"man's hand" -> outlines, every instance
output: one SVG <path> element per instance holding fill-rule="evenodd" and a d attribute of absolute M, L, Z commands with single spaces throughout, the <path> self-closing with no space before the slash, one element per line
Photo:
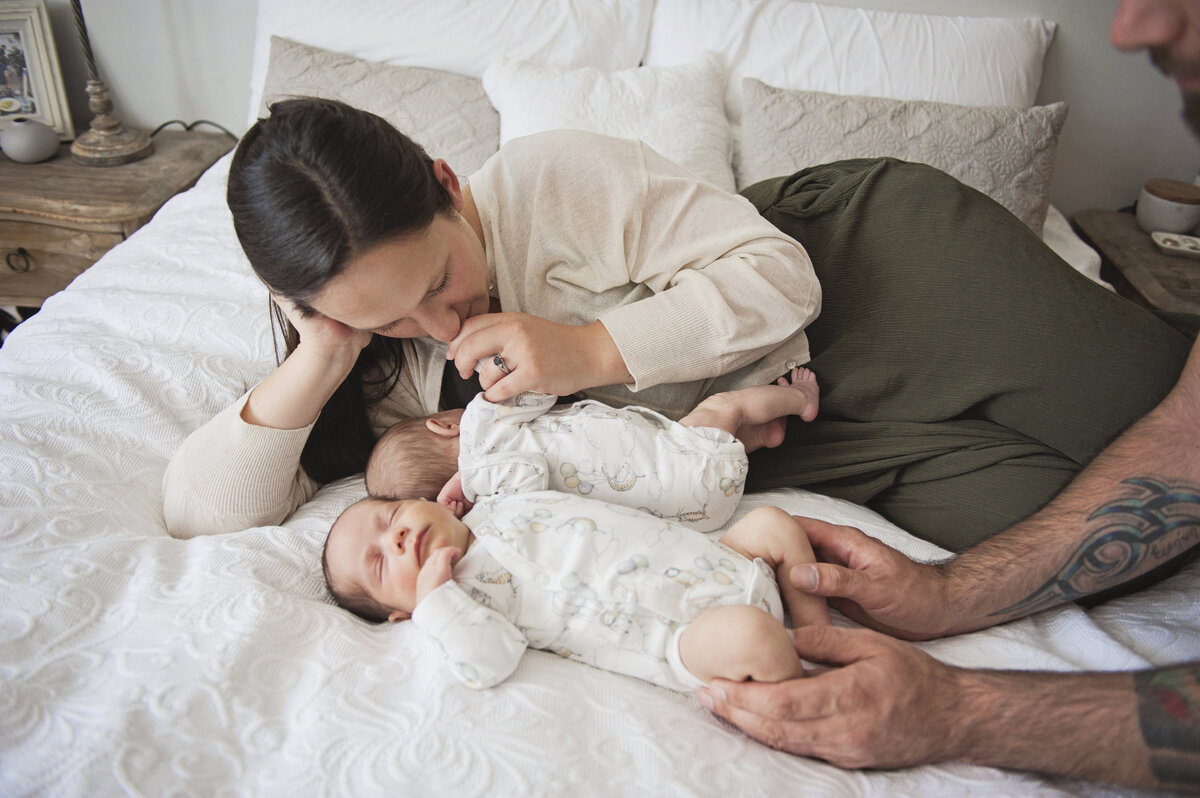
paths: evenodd
<path fill-rule="evenodd" d="M 793 645 L 802 659 L 841 666 L 803 678 L 777 683 L 733 682 L 717 679 L 696 693 L 701 703 L 754 738 L 774 748 L 801 755 L 819 758 L 845 768 L 878 767 L 893 768 L 958 758 L 965 749 L 971 720 L 963 710 L 961 671 L 941 663 L 911 645 L 869 630 L 809 625 L 792 631 Z"/>
<path fill-rule="evenodd" d="M 423 564 L 417 577 L 415 598 L 417 605 L 436 589 L 452 579 L 452 567 L 461 555 L 461 550 L 456 547 L 444 547 L 436 550 Z"/>
<path fill-rule="evenodd" d="M 793 516 L 801 523 L 820 563 L 793 567 L 789 574 L 791 583 L 801 592 L 828 598 L 830 605 L 859 622 L 898 637 L 916 640 L 934 638 L 960 629 L 953 629 L 953 612 L 944 571 L 937 566 L 915 563 L 903 554 L 851 527 L 836 525 L 810 518 Z"/>

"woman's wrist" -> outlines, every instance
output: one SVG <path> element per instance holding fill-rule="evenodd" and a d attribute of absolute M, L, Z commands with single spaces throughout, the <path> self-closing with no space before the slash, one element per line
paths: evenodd
<path fill-rule="evenodd" d="M 313 345 L 306 346 L 303 340 L 278 368 L 252 391 L 242 411 L 242 419 L 251 425 L 283 429 L 298 429 L 314 423 L 326 403 L 352 370 L 360 350 L 355 348 L 341 347 L 330 350 Z"/>
<path fill-rule="evenodd" d="M 630 372 L 612 336 L 601 321 L 597 320 L 582 328 L 586 335 L 587 341 L 584 351 L 588 354 L 595 380 L 590 387 L 601 385 L 622 385 L 634 382 L 633 376 Z"/>

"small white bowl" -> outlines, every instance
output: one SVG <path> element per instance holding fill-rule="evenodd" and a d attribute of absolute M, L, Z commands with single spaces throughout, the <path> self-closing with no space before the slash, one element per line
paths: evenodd
<path fill-rule="evenodd" d="M 1146 182 L 1139 195 L 1136 213 L 1138 224 L 1147 233 L 1158 231 L 1173 233 L 1188 232 L 1200 224 L 1200 187 L 1180 181 L 1165 179 L 1151 179 Z"/>

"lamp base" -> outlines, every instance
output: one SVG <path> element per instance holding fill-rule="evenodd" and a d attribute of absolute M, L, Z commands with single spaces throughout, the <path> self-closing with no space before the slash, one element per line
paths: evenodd
<path fill-rule="evenodd" d="M 154 148 L 151 138 L 144 130 L 120 127 L 114 130 L 101 132 L 91 129 L 79 135 L 71 145 L 71 154 L 74 161 L 81 164 L 95 166 L 114 166 L 139 160 L 151 154 Z"/>

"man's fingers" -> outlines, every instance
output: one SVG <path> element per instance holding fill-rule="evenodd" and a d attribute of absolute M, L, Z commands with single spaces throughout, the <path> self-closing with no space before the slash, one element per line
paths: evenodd
<path fill-rule="evenodd" d="M 849 563 L 855 552 L 864 544 L 879 543 L 855 527 L 834 524 L 818 519 L 801 516 L 793 516 L 801 525 L 809 539 L 811 546 L 823 555 L 823 559 L 844 563 Z"/>
<path fill-rule="evenodd" d="M 833 626 L 818 626 L 812 625 L 791 630 L 793 647 L 802 658 L 809 661 L 844 666 L 880 653 L 882 647 L 887 646 L 887 638 L 874 631 Z"/>
<path fill-rule="evenodd" d="M 865 597 L 874 585 L 871 579 L 863 572 L 828 563 L 813 563 L 793 566 L 788 575 L 790 581 L 797 590 L 816 596 L 847 598 L 858 603 Z"/>
<path fill-rule="evenodd" d="M 810 734 L 806 734 L 804 725 L 785 715 L 763 714 L 733 701 L 729 688 L 760 688 L 769 692 L 777 692 L 790 682 L 778 684 L 744 682 L 738 683 L 716 680 L 712 687 L 701 688 L 697 695 L 701 704 L 720 717 L 736 726 L 749 736 L 773 748 L 800 755 L 811 755 L 812 738 Z M 764 704 L 770 707 L 769 698 Z"/>

